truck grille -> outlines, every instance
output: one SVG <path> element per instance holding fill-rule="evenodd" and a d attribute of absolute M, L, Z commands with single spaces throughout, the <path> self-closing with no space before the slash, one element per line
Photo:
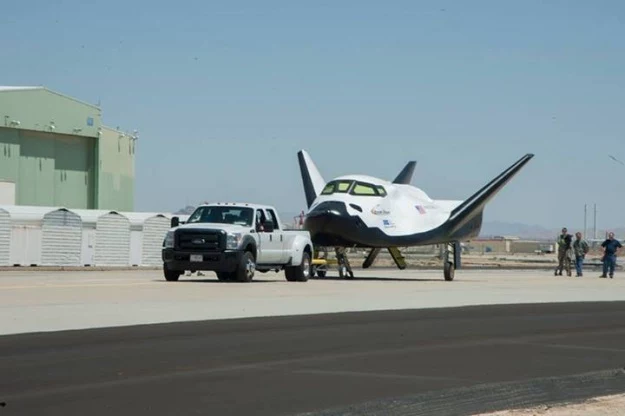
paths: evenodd
<path fill-rule="evenodd" d="M 197 251 L 217 250 L 225 248 L 225 234 L 219 231 L 203 230 L 189 230 L 181 229 L 176 232 L 176 245 L 180 250 Z"/>

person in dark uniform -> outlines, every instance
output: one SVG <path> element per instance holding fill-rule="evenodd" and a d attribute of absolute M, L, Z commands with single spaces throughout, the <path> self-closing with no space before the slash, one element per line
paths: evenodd
<path fill-rule="evenodd" d="M 558 252 L 558 266 L 556 269 L 554 274 L 557 276 L 562 274 L 563 269 L 566 269 L 567 272 L 567 276 L 571 276 L 571 259 L 572 237 L 568 232 L 567 228 L 563 228 L 561 234 L 558 238 L 557 242 Z"/>
<path fill-rule="evenodd" d="M 622 246 L 620 242 L 613 237 L 615 237 L 613 232 L 608 233 L 608 238 L 602 244 L 604 254 L 602 259 L 603 261 L 603 274 L 599 277 L 606 278 L 609 271 L 609 277 L 613 279 L 616 263 L 616 259 L 618 251 Z"/>

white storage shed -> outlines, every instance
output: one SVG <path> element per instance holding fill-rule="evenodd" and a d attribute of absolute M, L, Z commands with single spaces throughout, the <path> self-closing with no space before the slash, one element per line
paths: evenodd
<path fill-rule="evenodd" d="M 81 263 L 86 266 L 128 266 L 130 263 L 130 222 L 128 218 L 121 214 L 115 211 L 99 210 L 73 210 L 81 217 L 82 223 L 82 248 Z"/>
<path fill-rule="evenodd" d="M 130 222 L 128 218 L 117 212 L 111 211 L 97 218 L 96 230 L 95 264 L 105 266 L 128 266 L 130 263 Z"/>
<path fill-rule="evenodd" d="M 65 208 L 58 208 L 43 215 L 42 224 L 41 264 L 47 266 L 77 266 L 81 265 L 82 220 L 78 214 Z"/>
<path fill-rule="evenodd" d="M 162 264 L 161 253 L 162 244 L 166 234 L 170 227 L 170 220 L 166 214 L 154 213 L 138 213 L 122 212 L 123 215 L 129 218 L 131 226 L 130 249 L 130 264 L 134 266 L 157 266 Z"/>
<path fill-rule="evenodd" d="M 10 258 L 11 236 L 11 226 L 10 213 L 6 210 L 0 207 L 0 266 L 6 266 L 10 265 Z"/>
<path fill-rule="evenodd" d="M 20 206 L 2 206 L 0 209 L 4 212 L 3 216 L 5 219 L 3 222 L 6 226 L 6 215 L 8 212 L 10 228 L 9 259 L 8 264 L 16 266 L 27 266 L 42 265 L 42 227 L 44 216 L 59 209 L 54 207 Z M 6 236 L 6 228 L 3 229 L 0 233 Z"/>

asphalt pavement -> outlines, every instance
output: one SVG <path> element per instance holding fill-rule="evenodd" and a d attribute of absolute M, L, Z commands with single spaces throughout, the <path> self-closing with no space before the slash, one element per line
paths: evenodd
<path fill-rule="evenodd" d="M 534 394 L 525 404 L 561 399 L 563 389 L 570 400 L 576 395 L 625 392 L 625 377 L 619 371 L 625 364 L 625 302 L 479 306 L 438 309 L 365 312 L 219 320 L 0 336 L 0 415 L 194 415 L 281 415 L 323 412 L 334 414 L 461 414 L 494 409 L 512 401 L 494 400 L 493 392 L 505 390 L 509 399 L 518 387 L 519 395 L 533 388 Z M 412 402 L 421 410 L 400 410 L 392 404 Z M 554 381 L 563 380 L 559 389 Z"/>

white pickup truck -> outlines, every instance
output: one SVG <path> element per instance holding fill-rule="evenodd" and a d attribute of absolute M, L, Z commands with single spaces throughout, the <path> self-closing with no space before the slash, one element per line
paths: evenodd
<path fill-rule="evenodd" d="M 167 233 L 163 243 L 162 253 L 164 276 L 167 281 L 177 281 L 185 270 L 215 271 L 219 280 L 248 282 L 252 280 L 256 271 L 263 272 L 285 270 L 286 281 L 307 281 L 311 273 L 311 260 L 313 248 L 309 233 L 305 231 L 284 229 L 274 207 L 243 203 L 216 203 L 199 206 L 182 225 L 177 217 L 172 218 L 172 228 Z"/>

